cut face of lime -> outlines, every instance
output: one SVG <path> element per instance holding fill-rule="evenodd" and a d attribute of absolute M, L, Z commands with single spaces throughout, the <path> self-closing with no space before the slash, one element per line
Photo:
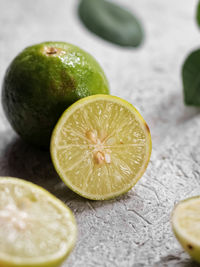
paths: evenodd
<path fill-rule="evenodd" d="M 47 266 L 59 266 L 67 256 L 75 244 L 76 236 L 76 225 L 74 217 L 69 208 L 48 192 L 40 187 L 20 179 L 14 178 L 6 177 L 4 178 L 0 178 L 0 266 L 18 266 L 22 267 Z"/>
<path fill-rule="evenodd" d="M 172 216 L 172 225 L 175 235 L 182 246 L 190 255 L 193 259 L 200 263 L 200 196 L 196 197 L 195 197 L 187 199 L 179 203 L 174 209 Z"/>
<path fill-rule="evenodd" d="M 138 180 L 144 172 L 148 164 L 151 152 L 151 139 L 149 129 L 144 120 L 136 109 L 129 103 L 117 97 L 105 95 L 94 95 L 78 101 L 65 111 L 58 122 L 53 132 L 51 142 L 51 154 L 54 165 L 58 173 L 68 187 L 82 196 L 90 199 L 99 200 L 112 198 L 128 191 Z"/>

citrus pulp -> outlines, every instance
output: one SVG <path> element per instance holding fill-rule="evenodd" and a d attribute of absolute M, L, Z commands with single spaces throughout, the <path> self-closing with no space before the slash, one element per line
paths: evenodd
<path fill-rule="evenodd" d="M 182 201 L 176 205 L 172 214 L 172 227 L 175 235 L 182 246 L 189 255 L 195 260 L 200 263 L 200 227 L 199 229 L 200 223 L 200 196 L 190 198 Z"/>
<path fill-rule="evenodd" d="M 87 97 L 76 102 L 65 111 L 57 123 L 52 135 L 51 142 L 51 152 L 52 160 L 56 170 L 67 186 L 77 193 L 89 199 L 100 200 L 112 198 L 127 192 L 137 182 L 144 172 L 149 162 L 151 151 L 151 138 L 149 129 L 145 121 L 136 109 L 128 102 L 117 97 L 106 95 L 96 95 Z"/>
<path fill-rule="evenodd" d="M 5 267 L 55 267 L 60 265 L 68 255 L 74 246 L 76 238 L 76 225 L 74 217 L 70 209 L 54 196 L 42 188 L 29 182 L 17 178 L 5 177 L 1 177 L 0 180 L 0 266 Z"/>

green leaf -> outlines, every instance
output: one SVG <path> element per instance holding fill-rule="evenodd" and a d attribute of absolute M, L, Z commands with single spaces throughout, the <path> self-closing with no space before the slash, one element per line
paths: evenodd
<path fill-rule="evenodd" d="M 102 38 L 113 43 L 123 46 L 131 46 L 136 47 L 140 45 L 143 39 L 143 30 L 141 25 L 137 18 L 133 14 L 117 5 L 107 1 L 103 0 L 81 0 L 79 7 L 79 16 L 85 26 L 91 31 Z"/>
<path fill-rule="evenodd" d="M 184 100 L 187 105 L 189 105 L 200 106 L 200 49 L 191 53 L 186 59 L 183 66 L 182 71 L 182 76 L 184 92 Z"/>
<path fill-rule="evenodd" d="M 196 18 L 198 26 L 200 27 L 200 0 L 197 6 L 196 17 Z"/>

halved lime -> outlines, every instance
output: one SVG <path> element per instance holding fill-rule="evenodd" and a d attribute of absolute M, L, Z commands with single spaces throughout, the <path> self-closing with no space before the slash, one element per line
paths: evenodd
<path fill-rule="evenodd" d="M 76 225 L 74 217 L 70 209 L 59 200 L 43 188 L 21 179 L 8 177 L 2 177 L 0 180 L 0 266 L 19 267 L 44 267 L 42 266 L 54 267 L 59 266 L 67 256 L 74 246 L 76 238 Z"/>
<path fill-rule="evenodd" d="M 200 196 L 195 197 L 191 198 L 182 201 L 176 205 L 172 214 L 172 227 L 175 235 L 182 246 L 190 255 L 193 259 L 200 263 Z"/>
<path fill-rule="evenodd" d="M 53 132 L 51 140 L 51 152 L 52 160 L 57 171 L 60 176 L 69 188 L 84 197 L 95 200 L 102 200 L 115 197 L 128 191 L 137 182 L 144 172 L 149 162 L 151 151 L 151 138 L 149 129 L 145 121 L 136 109 L 128 102 L 117 97 L 106 95 L 96 95 L 87 97 L 75 103 L 65 111 L 59 120 Z"/>

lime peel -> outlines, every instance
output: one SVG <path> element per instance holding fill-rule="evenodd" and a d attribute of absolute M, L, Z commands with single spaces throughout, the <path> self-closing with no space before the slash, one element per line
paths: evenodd
<path fill-rule="evenodd" d="M 2 90 L 2 103 L 3 109 L 8 120 L 13 128 L 23 139 L 32 144 L 45 148 L 49 148 L 50 138 L 54 127 L 57 121 L 66 108 L 79 99 L 89 95 L 100 94 L 109 94 L 109 86 L 108 81 L 103 70 L 99 64 L 91 55 L 80 48 L 71 44 L 63 42 L 45 42 L 28 47 L 18 54 L 16 58 L 11 63 L 6 72 L 3 83 Z"/>

